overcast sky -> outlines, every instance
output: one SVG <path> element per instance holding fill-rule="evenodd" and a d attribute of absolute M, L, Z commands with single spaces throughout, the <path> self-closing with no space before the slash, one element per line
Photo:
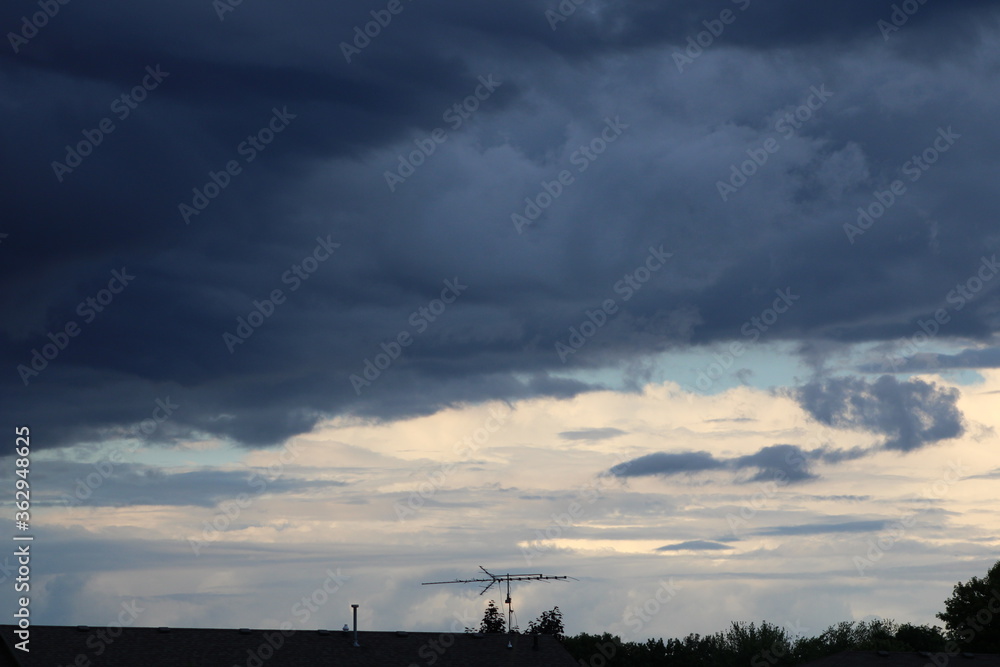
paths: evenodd
<path fill-rule="evenodd" d="M 765 620 L 815 634 L 834 622 L 880 617 L 929 624 L 956 582 L 983 573 L 997 557 L 997 396 L 1000 392 L 1000 279 L 996 156 L 1000 153 L 1000 13 L 990 1 L 846 2 L 816 6 L 790 0 L 514 1 L 497 4 L 423 0 L 332 3 L 181 0 L 160 6 L 112 1 L 95 4 L 14 2 L 0 11 L 7 43 L 1 51 L 0 308 L 0 406 L 13 449 L 13 425 L 31 426 L 34 623 L 105 625 L 134 599 L 143 609 L 138 625 L 340 628 L 357 602 L 363 628 L 447 631 L 461 612 L 471 626 L 486 604 L 474 585 L 422 587 L 420 582 L 475 577 L 479 569 L 572 576 L 576 581 L 524 584 L 513 591 L 520 626 L 558 604 L 570 633 L 611 631 L 631 640 L 720 630 L 733 620 Z M 325 584 L 336 592 L 307 615 L 295 604 Z M 16 465 L 8 454 L 1 473 L 11 489 Z"/>

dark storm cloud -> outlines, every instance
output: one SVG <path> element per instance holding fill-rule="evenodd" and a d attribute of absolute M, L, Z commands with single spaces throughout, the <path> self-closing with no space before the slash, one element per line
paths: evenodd
<path fill-rule="evenodd" d="M 588 428 L 580 430 L 559 432 L 559 437 L 563 439 L 572 440 L 598 441 L 608 439 L 626 434 L 626 432 L 616 428 L 610 427 L 604 428 Z"/>
<path fill-rule="evenodd" d="M 716 542 L 701 540 L 693 540 L 659 547 L 654 550 L 659 552 L 674 551 L 697 551 L 720 550 L 726 550 L 733 549 L 733 547 Z"/>
<path fill-rule="evenodd" d="M 960 392 L 915 379 L 901 382 L 892 376 L 884 375 L 873 382 L 849 377 L 814 381 L 796 389 L 794 395 L 799 404 L 819 422 L 833 427 L 865 430 L 887 437 L 882 446 L 887 449 L 910 451 L 941 440 L 960 436 L 964 431 L 962 415 L 956 405 Z"/>
<path fill-rule="evenodd" d="M 737 458 L 731 461 L 731 466 L 738 469 L 752 468 L 758 470 L 749 481 L 773 480 L 778 475 L 790 482 L 803 481 L 817 477 L 808 470 L 805 454 L 798 446 L 782 444 L 765 447 L 753 454 Z"/>
<path fill-rule="evenodd" d="M 823 447 L 806 452 L 796 445 L 778 444 L 764 447 L 752 454 L 728 458 L 718 458 L 708 452 L 663 453 L 659 452 L 640 457 L 613 467 L 608 473 L 621 478 L 658 475 L 667 476 L 722 470 L 734 471 L 737 475 L 736 481 L 743 483 L 766 481 L 775 481 L 783 483 L 796 483 L 819 478 L 810 468 L 815 462 L 833 464 L 865 456 L 871 451 L 859 448 L 848 450 L 833 450 Z"/>
<path fill-rule="evenodd" d="M 253 447 L 278 443 L 329 416 L 350 413 L 385 419 L 483 400 L 575 395 L 601 385 L 565 378 L 565 371 L 631 361 L 645 354 L 761 334 L 772 340 L 890 340 L 912 333 L 912 313 L 929 312 L 995 243 L 990 168 L 1000 144 L 984 52 L 996 39 L 995 10 L 985 1 L 926 5 L 886 42 L 875 23 L 892 11 L 860 0 L 817 10 L 793 1 L 584 5 L 552 31 L 544 13 L 558 2 L 410 4 L 348 63 L 339 45 L 370 19 L 371 3 L 240 5 L 220 20 L 209 1 L 152 5 L 118 2 L 65 5 L 21 47 L 0 50 L 4 87 L 0 192 L 6 204 L 0 247 L 0 391 L 6 415 L 32 425 L 38 448 L 103 439 L 155 420 L 140 436 L 163 444 L 194 436 L 224 437 Z M 852 244 L 842 228 L 944 124 L 963 137 L 902 201 Z M 835 94 L 731 202 L 720 202 L 715 185 L 823 83 Z M 571 156 L 618 117 L 629 126 L 522 236 L 509 219 L 570 163 Z M 610 296 L 621 308 L 566 365 L 553 348 Z M 738 18 L 681 74 L 671 56 L 727 8 Z M 984 293 L 952 321 L 946 334 L 981 339 L 991 334 L 993 295 Z M 662 242 L 674 256 L 628 302 L 614 289 Z M 383 174 L 427 142 L 436 127 L 448 132 L 419 170 L 390 193 Z M 774 303 L 776 289 L 801 295 L 774 326 L 743 330 Z M 423 315 L 448 279 L 468 286 L 441 314 Z M 52 169 L 75 146 L 97 135 L 91 150 L 70 173 Z M 219 192 L 186 221 L 178 205 L 197 206 L 194 191 L 219 183 Z M 16 32 L 31 4 L 0 9 L 0 25 Z M 448 110 L 471 98 L 478 108 L 455 127 L 445 118 Z M 130 108 L 120 98 L 146 80 L 145 99 Z M 181 406 L 160 422 L 153 413 L 167 396 Z M 274 140 L 251 151 L 247 139 L 266 130 Z M 771 471 L 767 452 L 745 468 Z M 937 228 L 918 214 L 926 208 L 941 220 Z M 94 135 L 106 117 L 114 131 Z M 500 82 L 486 95 L 482 81 Z"/>
<path fill-rule="evenodd" d="M 701 472 L 720 469 L 725 467 L 724 462 L 716 459 L 711 453 L 704 451 L 698 452 L 672 453 L 655 453 L 643 456 L 618 465 L 611 469 L 611 474 L 620 477 L 631 477 L 655 475 L 670 475 Z"/>

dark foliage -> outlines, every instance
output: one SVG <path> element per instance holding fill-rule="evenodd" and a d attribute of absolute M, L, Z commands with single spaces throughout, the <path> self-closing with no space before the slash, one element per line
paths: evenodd
<path fill-rule="evenodd" d="M 479 628 L 466 627 L 465 631 L 470 633 L 477 632 L 486 634 L 503 633 L 506 631 L 506 620 L 502 611 L 496 605 L 494 600 L 490 600 L 486 609 Z"/>
<path fill-rule="evenodd" d="M 964 651 L 994 653 L 1000 652 L 1000 560 L 988 570 L 985 578 L 972 577 L 967 583 L 956 583 L 952 595 L 945 602 L 945 611 L 936 615 L 945 623 L 948 638 L 961 644 Z"/>
<path fill-rule="evenodd" d="M 558 638 L 562 638 L 564 631 L 564 627 L 561 613 L 557 605 L 552 610 L 543 612 L 540 617 L 536 620 L 529 622 L 527 629 L 527 634 L 545 634 L 554 635 Z"/>
<path fill-rule="evenodd" d="M 864 622 L 844 622 L 830 627 L 816 637 L 793 637 L 782 627 L 768 623 L 734 623 L 726 631 L 708 635 L 691 634 L 681 639 L 650 639 L 645 642 L 622 642 L 618 636 L 582 634 L 566 638 L 564 643 L 576 659 L 588 664 L 605 664 L 609 667 L 651 667 L 663 665 L 674 667 L 788 667 L 848 650 L 943 651 L 945 639 L 939 628 L 931 626 L 899 625 L 887 619 Z"/>

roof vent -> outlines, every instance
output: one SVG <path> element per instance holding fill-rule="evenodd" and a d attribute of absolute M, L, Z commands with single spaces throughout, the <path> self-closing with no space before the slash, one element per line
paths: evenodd
<path fill-rule="evenodd" d="M 170 632 L 170 628 L 166 626 L 162 626 L 157 628 L 158 632 L 162 633 L 166 633 Z"/>
<path fill-rule="evenodd" d="M 396 631 L 396 636 L 401 637 L 408 637 L 408 632 L 404 631 Z"/>
<path fill-rule="evenodd" d="M 89 631 L 89 626 L 85 625 L 80 625 L 76 626 L 77 631 L 84 632 Z"/>
<path fill-rule="evenodd" d="M 318 629 L 317 632 L 320 635 L 328 635 L 329 633 L 329 631 L 325 629 Z"/>
<path fill-rule="evenodd" d="M 242 634 L 249 634 L 251 633 L 251 629 L 249 628 L 239 628 L 239 633 Z"/>

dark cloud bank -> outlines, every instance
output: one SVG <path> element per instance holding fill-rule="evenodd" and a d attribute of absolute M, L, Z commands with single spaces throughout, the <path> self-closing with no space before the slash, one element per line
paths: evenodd
<path fill-rule="evenodd" d="M 127 431 L 156 442 L 207 435 L 263 447 L 308 430 L 322 417 L 350 413 L 382 418 L 425 413 L 460 402 L 576 394 L 594 387 L 557 376 L 567 370 L 627 362 L 647 353 L 746 339 L 746 324 L 769 307 L 777 290 L 792 290 L 800 300 L 758 335 L 768 341 L 823 342 L 892 341 L 911 334 L 997 248 L 994 161 L 1000 147 L 995 91 L 998 12 L 988 2 L 927 3 L 886 41 L 877 24 L 892 8 L 859 0 L 819 9 L 799 2 L 586 4 L 553 31 L 543 13 L 556 3 L 412 3 L 347 63 L 340 45 L 380 7 L 361 2 L 244 4 L 219 19 L 210 2 L 67 4 L 28 40 L 0 51 L 4 88 L 0 190 L 6 207 L 0 238 L 2 405 L 12 420 L 33 424 L 39 447 L 107 438 Z M 905 451 L 961 432 L 953 396 L 922 383 L 845 379 L 804 386 L 797 399 L 821 422 L 884 434 L 883 447 Z M 784 461 L 791 445 L 776 445 L 747 457 L 722 461 L 704 453 L 654 455 L 635 461 L 628 475 L 742 469 L 755 478 L 781 469 L 795 481 L 816 473 Z M 996 328 L 996 296 L 985 288 L 951 317 L 941 336 L 987 341 Z M 717 182 L 774 136 L 784 143 L 729 201 L 719 199 Z M 618 310 L 564 365 L 553 347 L 612 297 Z M 908 192 L 853 243 L 843 231 L 895 179 L 904 179 Z M 737 19 L 681 73 L 672 56 L 726 8 Z M 510 219 L 566 168 L 575 179 L 521 235 Z M 962 137 L 915 183 L 901 167 L 948 126 Z M 447 133 L 421 166 L 390 193 L 384 173 L 433 138 L 436 127 Z M 776 121 L 799 108 L 821 84 L 834 94 L 787 139 L 774 131 Z M 674 255 L 627 299 L 615 287 L 662 244 Z M 576 152 L 614 122 L 629 125 L 592 163 Z M 21 3 L 0 10 L 0 26 L 16 33 L 35 6 Z M 572 441 L 614 436 L 608 431 L 562 434 Z M 471 98 L 479 108 L 461 117 L 446 113 Z M 796 452 L 811 463 L 836 454 Z M 178 405 L 164 420 L 157 399 Z"/>

